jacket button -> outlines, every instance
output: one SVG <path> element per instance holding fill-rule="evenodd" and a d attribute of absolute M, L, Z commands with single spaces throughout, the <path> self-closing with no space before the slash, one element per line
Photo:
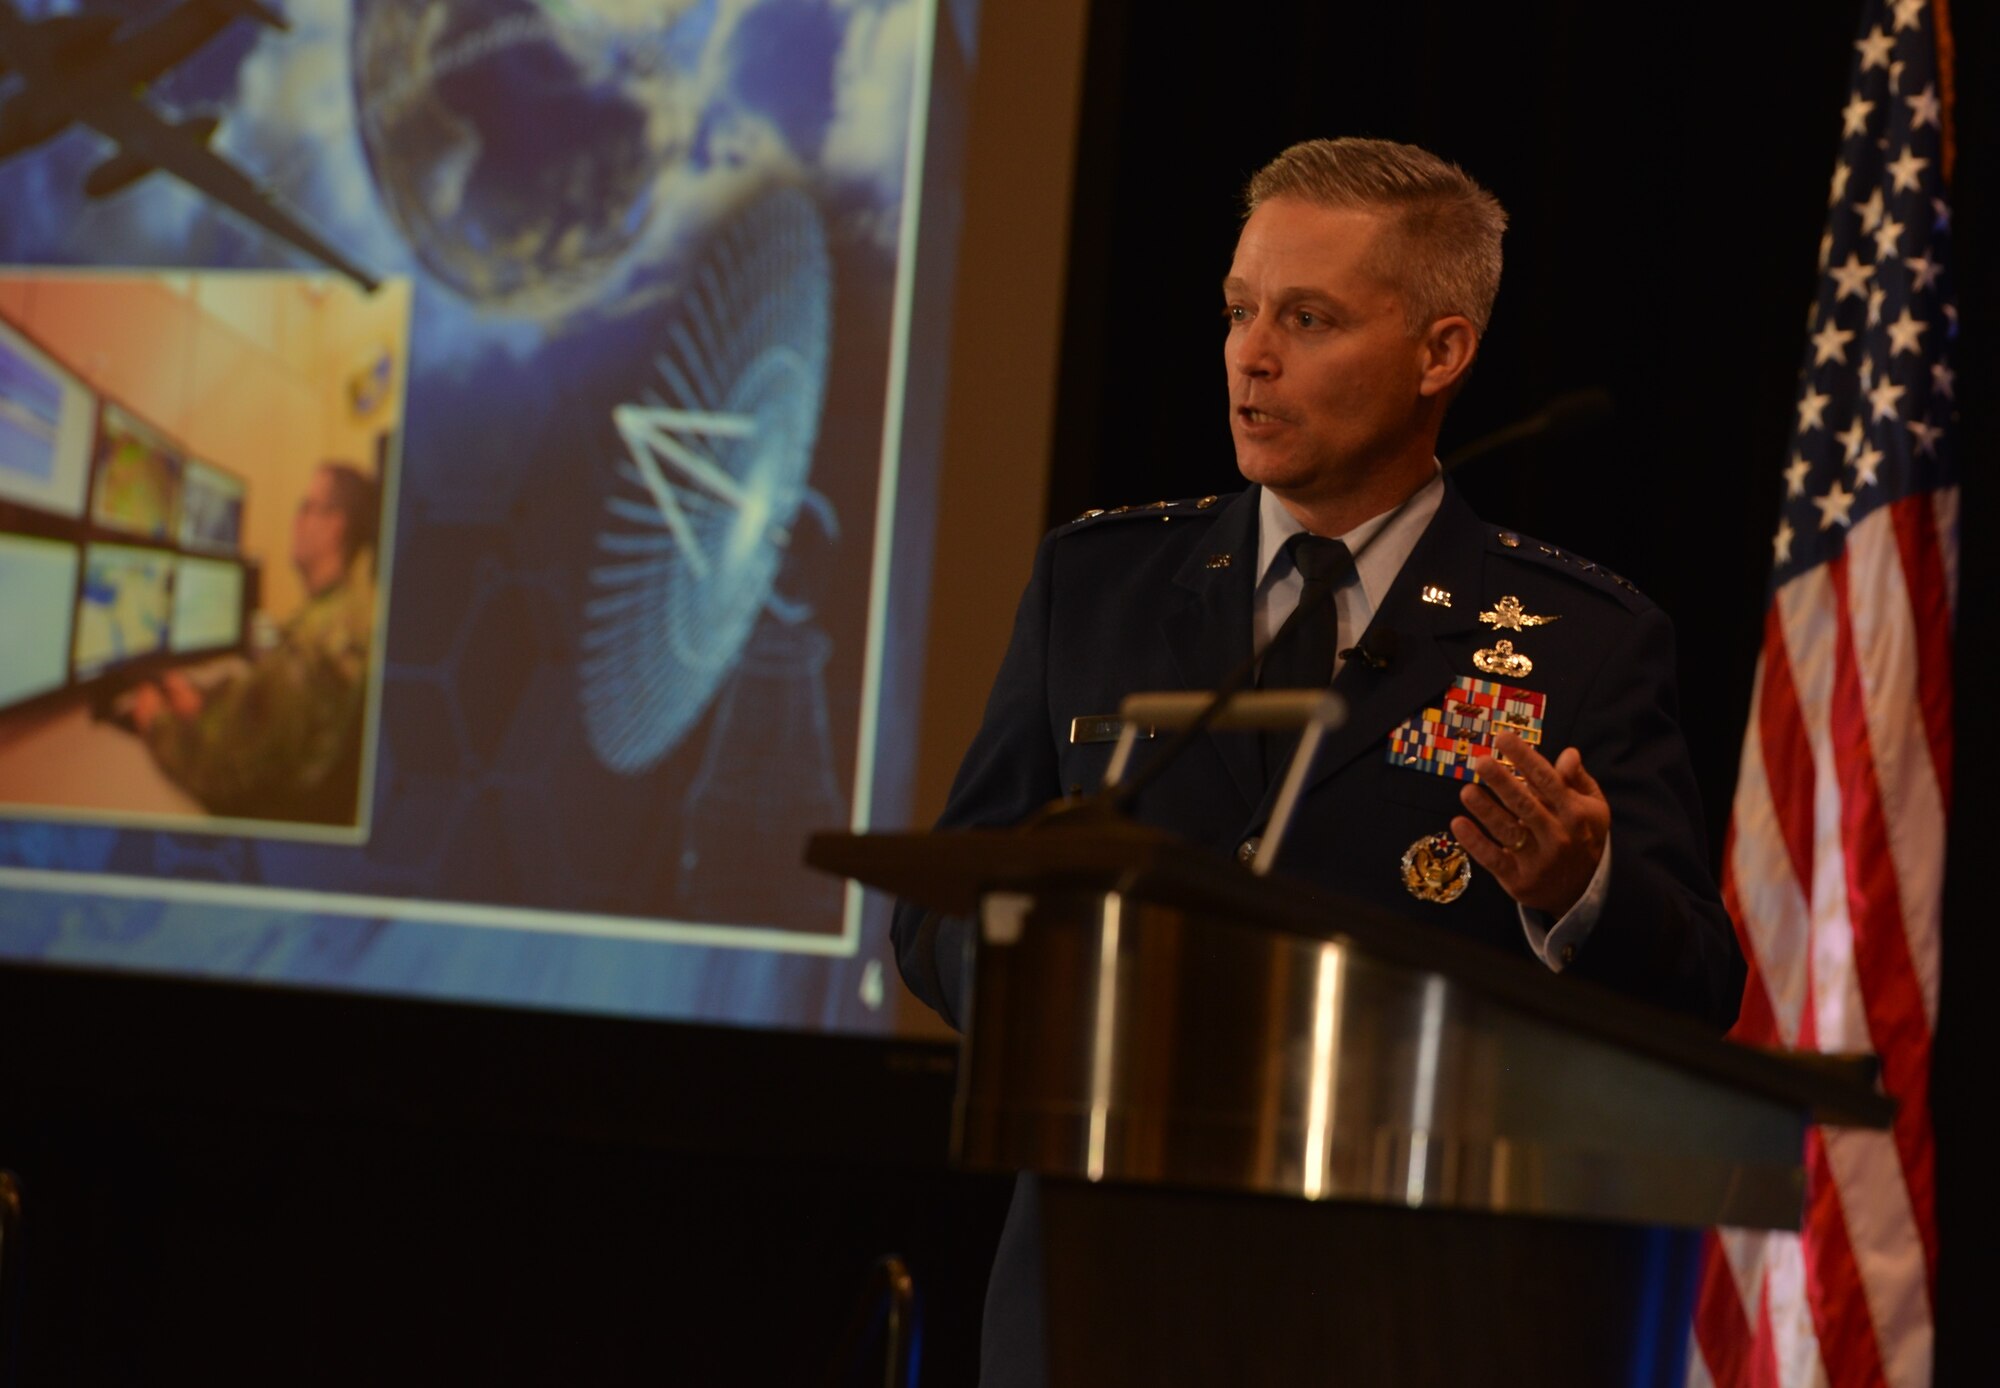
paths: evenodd
<path fill-rule="evenodd" d="M 1254 861 L 1261 847 L 1261 837 L 1253 836 L 1244 840 L 1238 847 L 1236 855 L 1238 861 L 1243 864 L 1248 865 Z"/>

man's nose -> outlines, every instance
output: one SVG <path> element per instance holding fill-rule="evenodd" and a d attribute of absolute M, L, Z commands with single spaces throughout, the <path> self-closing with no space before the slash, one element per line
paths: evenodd
<path fill-rule="evenodd" d="M 1233 371 L 1248 377 L 1261 379 L 1279 374 L 1280 364 L 1273 335 L 1261 318 L 1254 318 L 1238 327 L 1229 337 L 1226 350 L 1227 363 Z"/>

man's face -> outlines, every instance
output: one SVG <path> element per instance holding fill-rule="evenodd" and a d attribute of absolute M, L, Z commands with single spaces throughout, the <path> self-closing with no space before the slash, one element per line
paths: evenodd
<path fill-rule="evenodd" d="M 1326 208 L 1280 196 L 1261 203 L 1244 225 L 1224 288 L 1228 327 L 1225 351 L 1237 462 L 1245 478 L 1302 501 L 1348 492 L 1428 451 L 1419 413 L 1425 344 L 1408 334 L 1401 296 L 1367 268 L 1386 222 L 1374 212 Z"/>
<path fill-rule="evenodd" d="M 315 472 L 295 514 L 292 539 L 293 563 L 310 584 L 316 581 L 337 576 L 340 570 L 346 519 L 335 498 L 333 479 L 325 470 Z"/>

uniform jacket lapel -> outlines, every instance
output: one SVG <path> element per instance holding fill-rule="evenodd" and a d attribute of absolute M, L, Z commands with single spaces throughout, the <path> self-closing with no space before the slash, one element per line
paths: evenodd
<path fill-rule="evenodd" d="M 1253 655 L 1252 606 L 1258 545 L 1258 489 L 1253 487 L 1235 496 L 1174 576 L 1174 599 L 1161 619 L 1161 634 L 1186 689 L 1213 690 Z M 1240 732 L 1205 733 L 1243 798 L 1246 808 L 1257 804 L 1265 791 L 1257 740 Z"/>

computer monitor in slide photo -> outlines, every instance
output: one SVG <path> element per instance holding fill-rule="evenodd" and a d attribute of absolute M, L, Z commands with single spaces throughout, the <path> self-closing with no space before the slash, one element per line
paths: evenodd
<path fill-rule="evenodd" d="M 246 487 L 241 479 L 196 459 L 188 459 L 184 467 L 180 515 L 180 543 L 183 548 L 211 554 L 234 554 L 240 550 Z"/>
<path fill-rule="evenodd" d="M 96 402 L 91 392 L 0 317 L 0 499 L 76 518 L 83 514 Z"/>
<path fill-rule="evenodd" d="M 176 556 L 168 552 L 125 546 L 93 543 L 87 548 L 82 584 L 77 604 L 74 667 L 78 679 L 88 679 L 116 666 L 167 649 L 172 611 L 172 576 Z"/>
<path fill-rule="evenodd" d="M 225 649 L 240 644 L 244 617 L 244 581 L 242 565 L 228 561 L 182 556 L 175 576 L 169 646 L 175 653 Z"/>
<path fill-rule="evenodd" d="M 14 534 L 0 534 L 0 654 L 0 710 L 64 686 L 68 679 L 72 613 L 78 573 L 79 553 L 75 544 Z"/>
<path fill-rule="evenodd" d="M 105 403 L 98 434 L 91 514 L 97 524 L 148 540 L 171 543 L 178 534 L 178 511 L 184 459 L 159 431 L 115 404 Z"/>

